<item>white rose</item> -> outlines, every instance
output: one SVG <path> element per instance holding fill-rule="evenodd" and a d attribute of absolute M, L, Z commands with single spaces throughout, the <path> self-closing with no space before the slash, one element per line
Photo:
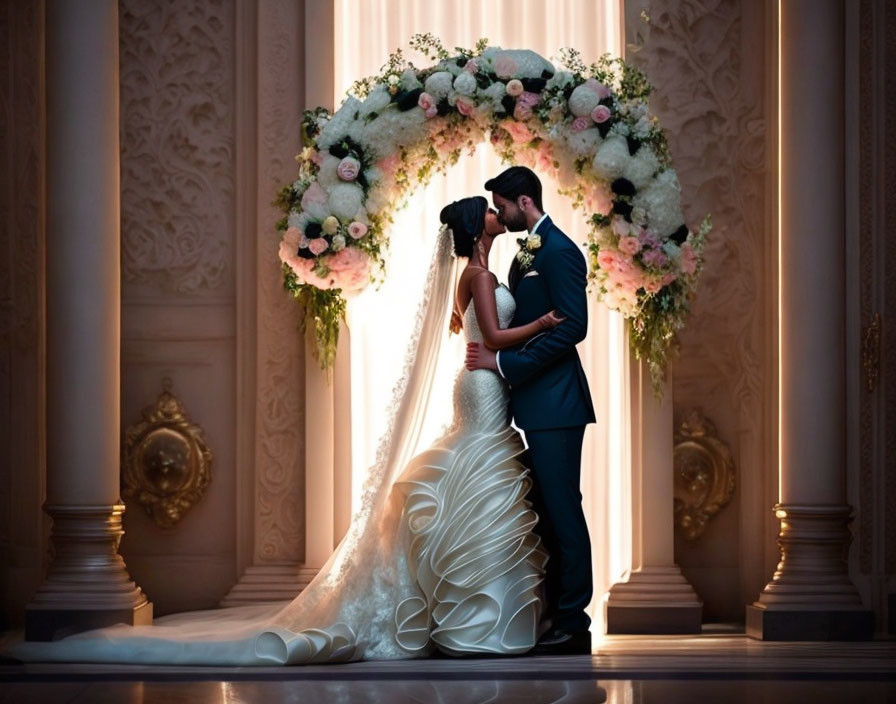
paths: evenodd
<path fill-rule="evenodd" d="M 578 117 L 588 117 L 594 109 L 599 103 L 599 99 L 597 95 L 591 88 L 584 84 L 575 87 L 569 99 L 569 107 L 572 114 Z"/>
<path fill-rule="evenodd" d="M 345 236 L 338 234 L 333 237 L 331 244 L 331 247 L 334 252 L 338 252 L 345 248 L 346 244 Z"/>
<path fill-rule="evenodd" d="M 477 86 L 476 78 L 470 72 L 463 72 L 455 78 L 453 84 L 454 90 L 463 95 L 471 96 L 475 93 Z"/>
<path fill-rule="evenodd" d="M 627 142 L 623 137 L 612 136 L 605 139 L 598 149 L 593 162 L 593 167 L 597 175 L 611 182 L 621 176 L 627 164 L 630 159 Z"/>
<path fill-rule="evenodd" d="M 429 76 L 426 80 L 424 86 L 425 91 L 431 95 L 437 102 L 446 97 L 453 87 L 454 78 L 451 73 L 444 71 L 439 71 Z"/>
<path fill-rule="evenodd" d="M 363 189 L 355 183 L 347 182 L 340 182 L 329 189 L 329 198 L 328 205 L 331 213 L 343 221 L 349 221 L 363 205 L 364 195 Z"/>
<path fill-rule="evenodd" d="M 324 219 L 322 225 L 322 229 L 324 233 L 332 235 L 336 233 L 338 229 L 339 225 L 339 220 L 331 215 Z"/>

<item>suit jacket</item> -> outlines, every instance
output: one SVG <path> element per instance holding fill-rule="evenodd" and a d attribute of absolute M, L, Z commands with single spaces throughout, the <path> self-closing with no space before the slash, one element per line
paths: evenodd
<path fill-rule="evenodd" d="M 535 230 L 541 238 L 541 247 L 535 251 L 533 266 L 521 274 L 515 261 L 509 277 L 512 292 L 516 299 L 516 310 L 510 326 L 524 325 L 555 308 L 565 319 L 558 327 L 542 333 L 521 345 L 503 350 L 498 354 L 501 372 L 510 385 L 510 408 L 517 426 L 524 430 L 543 430 L 584 425 L 596 421 L 589 388 L 575 345 L 584 339 L 587 331 L 586 264 L 582 251 L 547 216 Z"/>

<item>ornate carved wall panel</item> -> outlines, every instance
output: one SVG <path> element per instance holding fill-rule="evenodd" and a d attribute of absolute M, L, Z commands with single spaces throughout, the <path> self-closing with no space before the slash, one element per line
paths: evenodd
<path fill-rule="evenodd" d="M 215 477 L 204 499 L 167 532 L 155 525 L 137 504 L 128 505 L 122 551 L 132 573 L 155 604 L 156 613 L 215 606 L 236 579 L 236 476 L 235 439 L 237 435 L 236 299 L 235 14 L 235 0 L 119 0 L 122 200 L 122 430 L 140 419 L 140 410 L 157 397 L 163 377 L 170 377 L 193 421 L 202 427 L 215 457 Z M 255 237 L 253 232 L 240 232 L 241 237 Z"/>
<path fill-rule="evenodd" d="M 147 284 L 148 290 L 170 296 L 211 291 L 220 295 L 232 290 L 233 193 L 234 189 L 233 152 L 233 78 L 234 10 L 232 0 L 205 0 L 186 3 L 160 1 L 120 0 L 120 35 L 122 154 L 122 273 L 125 284 Z"/>
<path fill-rule="evenodd" d="M 646 45 L 631 57 L 645 69 L 655 89 L 650 102 L 666 132 L 682 186 L 686 217 L 690 223 L 698 223 L 705 213 L 712 213 L 714 228 L 707 247 L 706 264 L 689 323 L 680 337 L 682 354 L 673 371 L 676 409 L 699 406 L 718 424 L 720 436 L 728 438 L 747 491 L 708 528 L 706 539 L 695 545 L 676 544 L 676 559 L 705 602 L 705 619 L 743 619 L 743 604 L 756 594 L 748 594 L 750 583 L 758 594 L 764 583 L 761 548 L 750 564 L 742 564 L 740 533 L 752 523 L 759 535 L 771 521 L 771 504 L 765 505 L 760 492 L 749 493 L 749 488 L 761 487 L 775 438 L 767 437 L 766 426 L 770 404 L 767 389 L 772 366 L 768 354 L 773 330 L 767 323 L 767 312 L 774 303 L 774 272 L 767 270 L 769 240 L 766 233 L 767 111 L 765 98 L 766 64 L 763 4 L 745 0 L 665 0 L 649 3 Z"/>
<path fill-rule="evenodd" d="M 300 97 L 304 93 L 301 37 L 294 8 L 288 3 L 270 2 L 260 11 L 258 66 L 258 154 L 257 337 L 256 480 L 255 556 L 260 563 L 302 562 L 304 558 L 305 513 L 303 460 L 304 456 L 304 343 L 298 331 L 296 305 L 282 290 L 275 225 L 281 214 L 269 204 L 280 185 L 292 178 L 295 168 L 293 153 L 300 143 L 297 117 L 303 108 Z M 289 81 L 290 87 L 284 90 L 283 81 Z"/>
<path fill-rule="evenodd" d="M 42 293 L 43 288 L 44 208 L 44 130 L 45 116 L 43 63 L 44 3 L 40 0 L 10 0 L 0 8 L 0 148 L 5 160 L 0 183 L 0 366 L 0 551 L 0 626 L 21 625 L 25 604 L 41 581 L 47 520 L 40 508 L 43 499 L 45 446 L 43 361 L 45 345 Z"/>

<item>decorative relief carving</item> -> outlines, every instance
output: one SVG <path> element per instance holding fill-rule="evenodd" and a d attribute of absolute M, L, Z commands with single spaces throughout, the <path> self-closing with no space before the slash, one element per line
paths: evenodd
<path fill-rule="evenodd" d="M 676 530 L 688 540 L 696 540 L 702 535 L 709 520 L 728 504 L 733 495 L 735 487 L 735 470 L 730 448 L 718 438 L 714 425 L 697 410 L 692 410 L 681 424 L 675 436 L 674 459 L 674 510 Z"/>
<path fill-rule="evenodd" d="M 234 178 L 233 131 L 233 5 L 228 0 L 201 0 L 184 5 L 158 0 L 120 0 L 120 61 L 122 148 L 122 276 L 125 283 L 147 283 L 165 292 L 192 293 L 228 286 L 232 268 Z"/>
<path fill-rule="evenodd" d="M 706 262 L 688 324 L 679 336 L 680 356 L 673 369 L 676 404 L 704 406 L 732 441 L 732 450 L 741 476 L 761 484 L 766 468 L 776 457 L 775 438 L 767 436 L 768 415 L 775 409 L 766 403 L 766 389 L 774 379 L 774 328 L 775 292 L 774 243 L 765 226 L 767 164 L 766 47 L 763 34 L 765 5 L 741 0 L 668 0 L 650 5 L 646 45 L 629 58 L 645 70 L 654 87 L 650 106 L 663 125 L 681 184 L 688 223 L 698 222 L 706 212 L 712 214 L 714 228 L 707 245 Z M 746 516 L 757 533 L 764 536 L 769 522 L 763 491 L 755 490 L 744 494 Z M 761 588 L 765 546 L 743 553 L 744 592 Z M 747 594 L 731 593 L 732 603 L 744 603 Z M 737 537 L 731 536 L 730 549 L 738 549 Z"/>
<path fill-rule="evenodd" d="M 169 528 L 175 525 L 192 506 L 201 500 L 211 480 L 213 455 L 204 440 L 202 429 L 190 421 L 182 404 L 171 392 L 171 379 L 163 380 L 163 390 L 154 407 L 148 407 L 143 411 L 144 420 L 126 429 L 122 465 L 123 498 L 136 500 L 160 527 Z"/>
<path fill-rule="evenodd" d="M 302 21 L 294 6 L 288 3 L 266 3 L 259 11 L 258 81 L 259 183 L 257 255 L 258 296 L 257 369 L 258 404 L 256 410 L 256 480 L 255 563 L 301 562 L 304 558 L 305 522 L 303 461 L 304 449 L 304 344 L 295 321 L 296 309 L 294 301 L 282 295 L 275 224 L 280 215 L 270 204 L 270 197 L 294 170 L 293 155 L 299 150 L 300 138 L 296 116 L 301 111 L 302 59 L 295 43 L 294 30 Z M 284 84 L 291 86 L 289 95 L 284 95 Z"/>

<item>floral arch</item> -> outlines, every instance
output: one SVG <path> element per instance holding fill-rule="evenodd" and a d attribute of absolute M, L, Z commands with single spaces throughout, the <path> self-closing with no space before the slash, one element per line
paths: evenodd
<path fill-rule="evenodd" d="M 678 178 L 672 169 L 663 132 L 646 107 L 651 87 L 641 71 L 607 55 L 587 66 L 575 50 L 561 50 L 558 68 L 532 50 L 505 50 L 481 40 L 473 50 L 458 48 L 451 54 L 430 34 L 413 36 L 410 46 L 435 64 L 419 70 L 398 49 L 378 75 L 357 81 L 339 109 L 333 114 L 322 108 L 304 112 L 298 179 L 282 188 L 277 199 L 286 215 L 278 224 L 285 287 L 304 304 L 316 343 L 315 352 L 323 368 L 332 366 L 347 298 L 385 275 L 383 254 L 393 213 L 404 205 L 412 191 L 488 139 L 504 162 L 525 164 L 560 183 L 560 191 L 585 215 L 589 229 L 587 246 L 592 288 L 602 301 L 625 316 L 634 353 L 648 364 L 655 389 L 659 392 L 677 331 L 683 326 L 699 273 L 709 218 L 694 232 L 683 223 Z"/>

